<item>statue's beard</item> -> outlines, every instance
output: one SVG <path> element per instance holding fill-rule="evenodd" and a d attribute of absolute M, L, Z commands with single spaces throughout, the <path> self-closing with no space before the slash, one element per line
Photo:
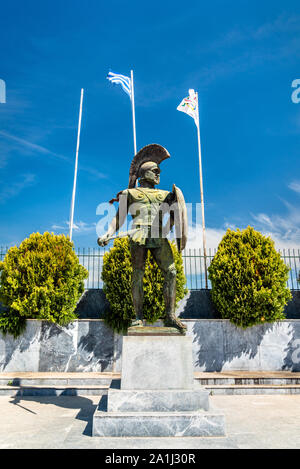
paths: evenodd
<path fill-rule="evenodd" d="M 139 184 L 142 185 L 147 185 L 151 186 L 156 185 L 160 182 L 156 180 L 151 180 L 143 178 L 139 178 Z"/>

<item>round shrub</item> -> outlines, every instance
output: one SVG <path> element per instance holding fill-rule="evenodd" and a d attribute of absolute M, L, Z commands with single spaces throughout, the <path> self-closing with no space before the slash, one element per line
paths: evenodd
<path fill-rule="evenodd" d="M 77 303 L 84 290 L 84 280 L 88 275 L 87 270 L 79 264 L 78 258 L 73 250 L 73 243 L 63 235 L 55 235 L 47 232 L 43 234 L 33 233 L 18 246 L 9 249 L 3 262 L 0 263 L 0 301 L 5 308 L 0 317 L 0 328 L 4 333 L 8 332 L 16 336 L 20 333 L 24 326 L 26 318 L 44 320 L 59 324 L 64 325 L 77 318 L 74 312 Z"/>
<path fill-rule="evenodd" d="M 291 298 L 291 293 L 287 286 L 289 268 L 285 264 L 280 255 L 275 249 L 274 244 L 270 237 L 266 237 L 251 227 L 241 231 L 235 231 L 228 229 L 221 242 L 208 270 L 212 286 L 212 299 L 223 318 L 228 319 L 235 324 L 244 328 L 258 324 L 281 320 L 285 318 L 283 313 L 284 307 Z"/>
<path fill-rule="evenodd" d="M 132 269 L 128 238 L 115 239 L 113 247 L 109 251 L 105 253 L 103 261 L 102 278 L 104 284 L 103 289 L 111 308 L 105 314 L 105 322 L 117 332 L 125 332 L 130 325 L 132 320 L 135 316 L 132 299 L 131 287 Z M 163 285 L 164 280 L 163 275 L 149 251 L 148 252 L 144 280 L 144 294 L 143 315 L 145 320 L 150 323 L 154 323 L 157 320 L 163 318 L 164 314 Z M 174 243 L 172 241 L 171 246 L 173 252 L 175 264 L 177 272 L 176 283 L 176 304 L 184 297 L 187 292 L 185 287 L 186 281 L 183 268 L 183 263 L 181 255 L 178 251 Z"/>

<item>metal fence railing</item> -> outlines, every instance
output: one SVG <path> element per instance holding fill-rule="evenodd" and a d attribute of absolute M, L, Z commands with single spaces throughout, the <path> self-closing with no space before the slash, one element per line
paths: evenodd
<path fill-rule="evenodd" d="M 102 288 L 103 284 L 101 279 L 101 275 L 103 263 L 103 257 L 108 248 L 79 248 L 75 250 L 80 262 L 88 271 L 89 275 L 85 282 L 86 289 L 97 289 Z M 203 251 L 200 249 L 186 249 L 182 254 L 185 274 L 187 281 L 187 288 L 191 290 L 205 289 L 205 265 Z M 287 285 L 290 289 L 296 290 L 300 290 L 300 285 L 297 281 L 300 271 L 300 249 L 284 249 L 278 251 L 285 263 L 290 269 Z M 208 249 L 206 259 L 206 268 L 208 268 L 216 252 L 216 249 Z M 3 260 L 9 247 L 0 247 L 0 261 Z M 208 288 L 212 287 L 208 279 Z"/>
<path fill-rule="evenodd" d="M 205 265 L 203 251 L 200 249 L 187 249 L 182 254 L 183 258 L 185 275 L 187 279 L 187 287 L 191 290 L 196 290 L 205 288 Z M 278 251 L 285 263 L 290 268 L 287 286 L 293 290 L 300 290 L 300 285 L 298 281 L 300 272 L 300 249 L 283 249 Z M 208 249 L 206 259 L 206 268 L 208 268 L 217 250 L 216 248 L 214 249 Z M 211 288 L 210 280 L 208 278 L 208 288 Z"/>
<path fill-rule="evenodd" d="M 300 249 L 284 249 L 282 250 L 278 250 L 281 256 L 285 263 L 290 269 L 289 275 L 288 286 L 291 289 L 300 290 L 300 285 L 298 281 L 300 273 Z"/>

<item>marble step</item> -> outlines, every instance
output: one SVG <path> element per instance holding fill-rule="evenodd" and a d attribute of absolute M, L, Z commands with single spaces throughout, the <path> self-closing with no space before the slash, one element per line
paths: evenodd
<path fill-rule="evenodd" d="M 61 384 L 65 385 L 74 384 L 85 384 L 90 383 L 99 385 L 110 383 L 112 379 L 116 380 L 121 378 L 121 373 L 117 372 L 0 372 L 0 385 L 6 385 L 9 381 L 17 385 L 22 384 Z M 194 372 L 194 382 L 204 385 L 209 385 L 232 384 L 241 385 L 245 384 L 254 385 L 264 384 L 267 385 L 300 384 L 300 372 L 280 371 L 227 371 L 222 372 Z"/>
<path fill-rule="evenodd" d="M 133 390 L 111 389 L 108 390 L 107 402 L 107 411 L 111 412 L 188 412 L 209 409 L 209 391 L 202 389 L 193 390 Z"/>
<path fill-rule="evenodd" d="M 223 415 L 216 411 L 182 412 L 123 412 L 119 413 L 115 412 L 107 412 L 100 410 L 96 410 L 93 417 L 93 426 L 92 435 L 103 437 L 221 437 L 225 436 L 225 420 Z"/>
<path fill-rule="evenodd" d="M 262 371 L 235 371 L 231 372 L 195 372 L 194 375 L 195 382 L 203 386 L 220 385 L 295 385 L 300 384 L 300 372 L 278 371 L 273 372 L 267 371 L 266 372 Z"/>
<path fill-rule="evenodd" d="M 53 386 L 95 386 L 110 385 L 114 379 L 120 380 L 120 373 L 94 372 L 35 372 L 2 372 L 0 375 L 0 386 L 37 386 L 41 385 L 50 387 Z"/>
<path fill-rule="evenodd" d="M 266 394 L 270 395 L 289 394 L 300 394 L 300 385 L 208 385 L 203 387 L 210 392 L 210 395 L 243 395 Z"/>
<path fill-rule="evenodd" d="M 47 385 L 41 385 L 13 386 L 7 385 L 9 386 L 0 386 L 0 396 L 9 396 L 13 397 L 32 396 L 83 396 L 92 395 L 101 396 L 108 393 L 109 385 L 99 385 L 101 386 L 93 385 L 62 385 L 64 386 L 54 385 L 51 386 Z"/>
<path fill-rule="evenodd" d="M 58 396 L 62 395 L 75 396 L 79 396 L 92 395 L 99 396 L 107 394 L 109 389 L 109 385 L 82 385 L 68 385 L 64 386 L 52 385 L 29 385 L 25 386 L 0 386 L 0 396 Z M 212 385 L 203 387 L 212 395 L 234 395 L 269 394 L 300 394 L 300 385 Z"/>
<path fill-rule="evenodd" d="M 120 387 L 120 373 L 106 372 L 0 372 L 0 395 L 7 395 L 11 396 L 22 393 L 24 387 L 24 395 L 61 395 L 64 389 L 70 395 L 82 395 L 87 394 L 102 395 L 102 391 L 106 392 L 111 385 L 116 388 Z M 194 372 L 194 388 L 203 386 L 209 391 L 214 394 L 292 394 L 300 393 L 299 389 L 300 383 L 300 373 L 287 371 L 265 372 L 233 371 L 235 372 Z"/>

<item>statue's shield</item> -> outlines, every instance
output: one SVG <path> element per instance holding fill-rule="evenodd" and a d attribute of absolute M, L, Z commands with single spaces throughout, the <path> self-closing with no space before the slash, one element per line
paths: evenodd
<path fill-rule="evenodd" d="M 179 251 L 184 250 L 187 242 L 188 227 L 187 212 L 186 206 L 183 194 L 181 190 L 173 184 L 173 192 L 175 195 L 176 209 L 174 215 L 174 219 L 176 238 L 177 246 Z"/>

